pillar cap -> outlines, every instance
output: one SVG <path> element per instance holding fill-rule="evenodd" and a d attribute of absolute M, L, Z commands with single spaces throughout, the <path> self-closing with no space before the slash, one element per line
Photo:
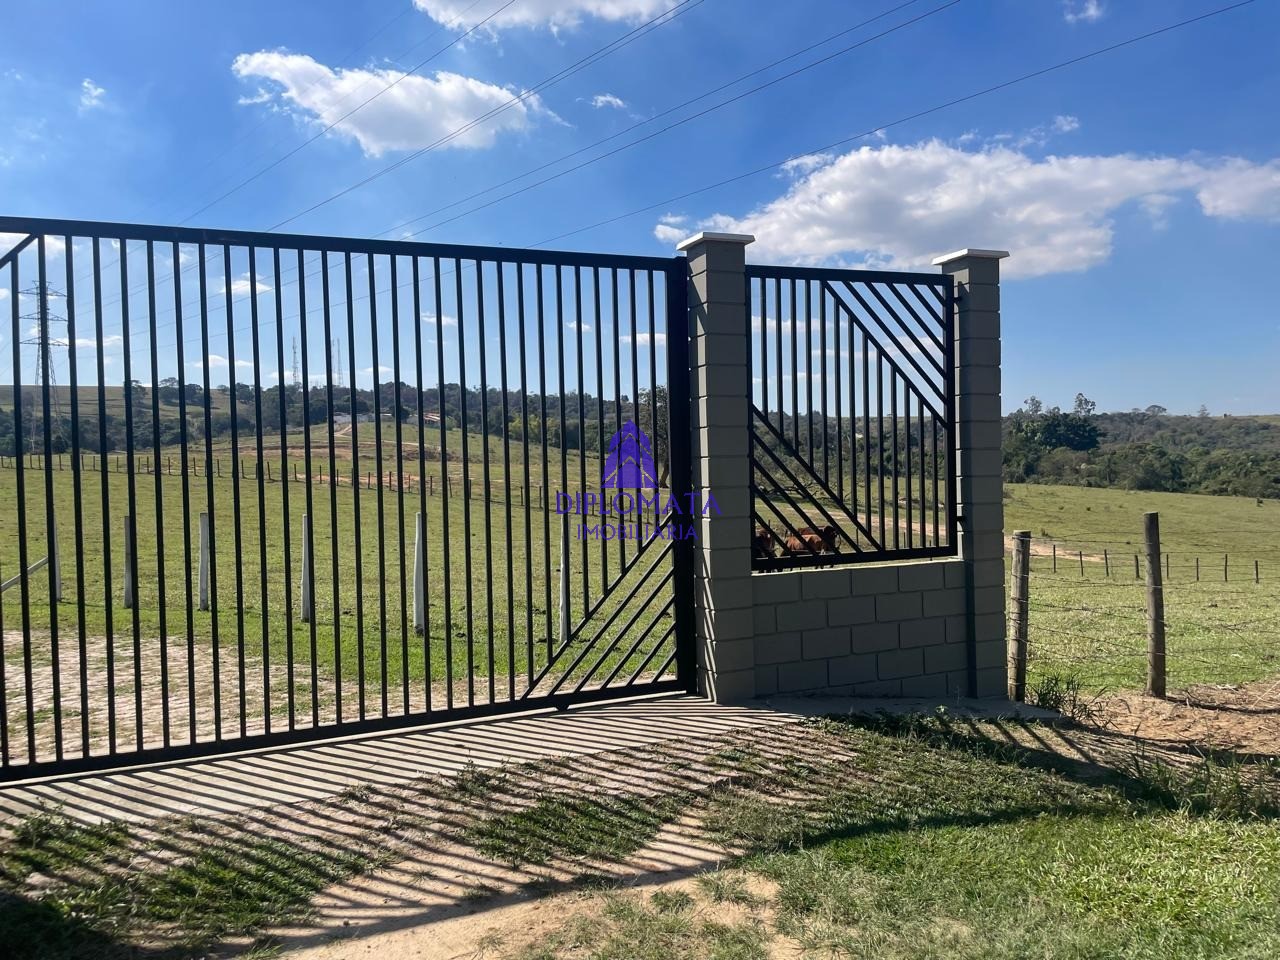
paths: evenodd
<path fill-rule="evenodd" d="M 956 260 L 967 258 L 990 259 L 1000 260 L 1010 256 L 1009 251 L 988 249 L 966 248 L 934 258 L 931 262 L 935 266 L 941 266 Z"/>
<path fill-rule="evenodd" d="M 702 242 L 713 241 L 743 244 L 744 246 L 755 241 L 754 235 L 713 232 L 700 232 L 678 243 L 675 249 L 679 251 L 684 251 Z"/>

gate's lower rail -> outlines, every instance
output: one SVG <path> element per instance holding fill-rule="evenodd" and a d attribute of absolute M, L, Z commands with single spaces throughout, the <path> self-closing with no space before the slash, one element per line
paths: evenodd
<path fill-rule="evenodd" d="M 689 480 L 686 278 L 684 259 L 644 258 L 0 217 L 0 280 L 11 336 L 0 393 L 0 499 L 16 506 L 0 514 L 0 577 L 26 571 L 0 598 L 0 780 L 240 750 L 691 686 L 691 543 L 677 537 L 654 501 L 603 498 L 619 438 L 641 434 L 653 461 L 651 482 L 683 498 Z M 85 455 L 122 457 L 121 472 L 84 470 Z M 55 538 L 64 546 L 60 562 L 32 570 Z M 369 485 L 330 482 L 367 473 L 381 479 Z M 135 469 L 140 458 L 178 470 Z"/>

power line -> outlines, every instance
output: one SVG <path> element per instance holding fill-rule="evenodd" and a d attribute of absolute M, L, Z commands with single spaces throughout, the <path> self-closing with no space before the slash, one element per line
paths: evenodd
<path fill-rule="evenodd" d="M 1022 75 L 900 118 L 877 125 L 864 132 L 847 137 L 822 147 L 804 151 L 754 169 L 621 214 L 528 245 L 536 247 L 598 228 L 646 212 L 773 170 L 798 157 L 833 149 L 872 135 L 877 131 L 899 125 L 990 94 L 1015 85 L 1097 57 L 1186 26 L 1250 5 L 1255 0 L 1242 0 L 1236 3 L 1162 27 Z M 175 326 L 174 321 L 164 324 L 153 324 L 154 329 Z M 252 328 L 248 326 L 236 328 L 236 332 L 246 332 Z M 295 278 L 281 281 L 282 285 L 297 282 Z M 365 295 L 353 295 L 352 300 L 365 299 Z"/>
<path fill-rule="evenodd" d="M 361 103 L 324 127 L 311 137 L 243 180 L 181 221 L 179 225 L 187 223 L 195 217 L 221 202 L 298 153 L 333 129 L 336 125 L 354 114 L 400 83 L 423 66 L 436 58 L 473 33 L 495 16 L 510 7 L 517 0 L 507 0 L 502 5 L 472 27 L 398 77 Z"/>
<path fill-rule="evenodd" d="M 518 189 L 413 232 L 411 237 L 453 222 L 548 183 L 658 137 L 668 132 L 814 68 L 944 11 L 962 0 L 949 0 L 936 8 L 789 72 L 712 105 L 634 140 Z M 669 109 L 656 116 L 664 116 L 714 93 L 826 43 L 839 36 L 866 25 L 918 0 L 909 1 L 794 54 L 754 71 L 685 103 Z M 504 182 L 511 183 L 583 152 L 653 121 L 654 117 L 633 125 L 625 130 Z M 462 200 L 446 205 L 444 210 L 498 188 L 490 187 Z M 401 227 L 425 218 L 429 213 L 405 222 Z"/>
<path fill-rule="evenodd" d="M 424 147 L 418 149 L 295 214 L 267 228 L 273 231 L 342 197 L 398 169 L 437 147 L 447 144 L 476 126 L 547 89 L 628 45 L 640 37 L 669 23 L 701 4 L 705 0 L 681 0 L 674 7 L 645 22 L 583 58 L 553 74 L 517 95 Z"/>
<path fill-rule="evenodd" d="M 798 158 L 828 151 L 874 135 L 879 131 L 910 122 L 1010 87 L 1166 33 L 1231 11 L 1252 4 L 1256 0 L 1241 0 L 1236 3 L 1147 32 L 1070 59 L 1013 78 L 961 97 L 956 98 L 891 121 L 877 125 L 865 131 L 785 158 L 631 211 L 530 244 L 536 247 L 608 225 L 734 183 L 777 169 Z"/>

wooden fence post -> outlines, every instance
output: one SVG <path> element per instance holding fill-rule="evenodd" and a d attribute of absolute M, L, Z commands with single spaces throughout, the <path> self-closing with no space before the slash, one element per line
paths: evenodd
<path fill-rule="evenodd" d="M 312 568 L 313 560 L 311 546 L 310 518 L 308 514 L 302 513 L 302 570 L 300 582 L 300 598 L 301 622 L 308 623 L 313 619 L 313 597 L 312 582 L 313 572 Z"/>
<path fill-rule="evenodd" d="M 1148 660 L 1147 695 L 1163 698 L 1166 693 L 1166 642 L 1160 548 L 1159 513 L 1149 512 L 1144 515 L 1144 530 L 1147 562 L 1146 599 L 1148 626 Z"/>
<path fill-rule="evenodd" d="M 1259 562 L 1256 558 L 1254 562 L 1255 574 L 1255 584 L 1260 583 L 1260 566 Z"/>
<path fill-rule="evenodd" d="M 130 516 L 126 515 L 124 519 L 124 566 L 123 589 L 123 606 L 127 609 L 133 608 L 135 604 L 135 571 L 133 565 L 134 546 L 133 539 L 133 530 Z"/>
<path fill-rule="evenodd" d="M 1228 573 L 1229 555 L 1224 553 L 1224 582 L 1228 582 L 1229 578 Z"/>
<path fill-rule="evenodd" d="M 1080 574 L 1082 578 L 1085 576 L 1085 572 L 1083 558 L 1083 551 L 1078 551 Z"/>
<path fill-rule="evenodd" d="M 1108 550 L 1104 548 L 1104 574 L 1106 578 L 1110 579 L 1110 573 L 1109 554 Z"/>
<path fill-rule="evenodd" d="M 418 633 L 423 633 L 425 629 L 425 521 L 424 514 L 418 511 L 415 518 L 415 537 L 413 579 L 414 627 Z"/>
<path fill-rule="evenodd" d="M 1026 702 L 1026 682 L 1029 610 L 1028 599 L 1031 531 L 1015 531 L 1013 538 L 1012 575 L 1010 585 L 1010 615 L 1012 619 L 1010 632 L 1008 692 L 1009 698 L 1016 702 Z"/>
<path fill-rule="evenodd" d="M 207 513 L 202 512 L 199 516 L 199 557 L 198 566 L 199 610 L 206 611 L 210 609 L 209 583 L 209 554 L 210 538 L 209 518 Z"/>
<path fill-rule="evenodd" d="M 1196 582 L 1200 582 L 1200 558 L 1196 556 L 1195 563 L 1195 578 Z"/>
<path fill-rule="evenodd" d="M 1141 579 L 1140 557 L 1139 554 L 1135 553 L 1134 558 L 1134 564 L 1135 580 Z"/>
<path fill-rule="evenodd" d="M 1057 572 L 1057 549 L 1056 542 L 1052 544 L 1052 572 L 1056 574 Z"/>

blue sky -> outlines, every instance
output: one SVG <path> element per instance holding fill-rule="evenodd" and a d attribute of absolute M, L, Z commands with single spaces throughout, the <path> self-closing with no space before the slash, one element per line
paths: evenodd
<path fill-rule="evenodd" d="M 1226 4 L 1203 0 L 998 0 L 768 3 L 751 0 L 429 0 L 370 3 L 234 3 L 6 4 L 0 35 L 0 213 L 370 236 L 522 246 L 550 240 L 559 248 L 670 255 L 676 239 L 702 228 L 756 233 L 752 260 L 919 268 L 938 253 L 965 246 L 1008 248 L 1004 305 L 1006 408 L 1032 394 L 1067 407 L 1079 389 L 1110 410 L 1160 403 L 1177 412 L 1280 412 L 1280 316 L 1272 279 L 1280 249 L 1280 68 L 1280 7 L 1266 0 L 900 125 L 892 122 L 1014 77 Z M 859 41 L 858 48 L 554 181 L 473 212 L 477 205 L 623 144 Z M 437 147 L 435 142 L 673 6 L 678 17 Z M 477 200 L 457 202 L 589 145 L 902 4 L 900 9 L 762 73 Z M 667 200 L 787 157 L 794 163 L 678 200 Z M 400 166 L 327 203 L 323 201 L 398 162 Z M 824 153 L 816 148 L 866 131 L 869 135 Z M 473 33 L 417 66 L 473 26 Z M 649 207 L 593 230 L 581 228 Z"/>

